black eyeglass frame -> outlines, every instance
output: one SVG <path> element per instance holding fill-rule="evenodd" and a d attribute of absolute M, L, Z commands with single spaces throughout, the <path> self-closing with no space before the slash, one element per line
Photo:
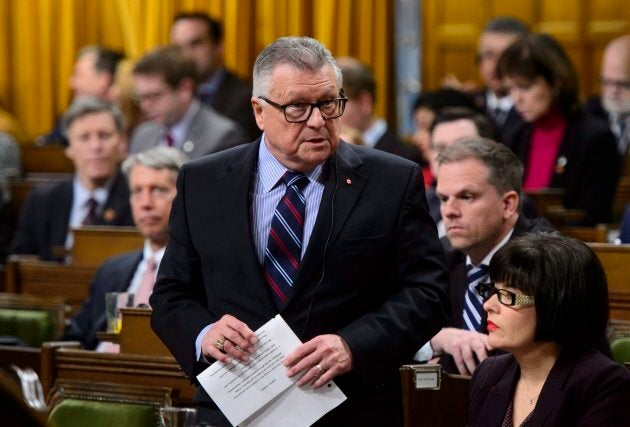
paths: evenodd
<path fill-rule="evenodd" d="M 525 295 L 518 295 L 510 291 L 503 289 L 498 289 L 492 281 L 487 283 L 478 283 L 475 287 L 476 292 L 481 296 L 484 302 L 490 299 L 494 295 L 496 294 L 499 302 L 505 306 L 514 307 L 534 305 L 535 301 L 534 297 Z"/>
<path fill-rule="evenodd" d="M 348 98 L 345 95 L 343 89 L 341 89 L 338 98 L 328 99 L 312 103 L 300 102 L 294 102 L 282 105 L 272 101 L 265 97 L 261 96 L 257 97 L 272 106 L 282 111 L 286 121 L 290 123 L 303 123 L 309 120 L 315 107 L 319 109 L 320 113 L 325 120 L 329 120 L 337 118 L 343 115 Z M 304 119 L 296 120 L 289 119 L 287 115 L 286 109 L 291 106 L 297 106 L 295 105 L 304 106 L 308 105 L 310 108 L 308 113 Z M 329 116 L 324 113 L 321 108 L 323 105 L 332 101 L 338 103 L 339 114 L 337 115 Z"/>

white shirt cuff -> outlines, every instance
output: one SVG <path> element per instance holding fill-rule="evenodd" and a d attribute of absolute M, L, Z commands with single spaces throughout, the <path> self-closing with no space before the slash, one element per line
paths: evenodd
<path fill-rule="evenodd" d="M 196 360 L 199 361 L 203 355 L 202 356 L 201 348 L 202 340 L 205 335 L 208 331 L 214 324 L 212 323 L 203 328 L 197 337 L 195 343 Z M 203 360 L 206 360 L 204 356 Z"/>

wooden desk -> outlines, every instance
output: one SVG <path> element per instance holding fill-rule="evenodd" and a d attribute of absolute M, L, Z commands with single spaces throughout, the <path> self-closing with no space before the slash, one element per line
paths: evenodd
<path fill-rule="evenodd" d="M 72 262 L 72 266 L 79 267 L 87 267 L 98 268 L 107 258 L 127 252 L 142 249 L 144 243 L 144 239 L 135 227 L 109 226 L 81 226 L 83 227 L 73 229 L 74 240 L 73 247 L 71 251 Z"/>
<path fill-rule="evenodd" d="M 173 404 L 177 406 L 193 405 L 193 398 L 195 390 L 179 367 L 177 363 L 172 357 L 131 354 L 114 354 L 102 353 L 76 348 L 64 347 L 60 348 L 54 343 L 45 343 L 42 349 L 42 357 L 41 378 L 44 391 L 47 395 L 58 379 L 77 380 L 87 380 L 112 383 L 143 385 L 155 387 L 167 387 L 172 389 L 172 396 Z"/>
<path fill-rule="evenodd" d="M 11 256 L 7 262 L 6 281 L 6 292 L 21 293 L 39 296 L 55 296 L 64 298 L 66 303 L 70 305 L 70 317 L 75 314 L 89 294 L 89 284 L 97 268 L 83 267 L 76 267 L 50 262 L 36 260 L 31 257 Z"/>
<path fill-rule="evenodd" d="M 630 245 L 617 245 L 598 243 L 589 243 L 589 246 L 594 250 L 603 266 L 607 276 L 610 307 L 610 318 L 615 319 L 630 320 Z"/>

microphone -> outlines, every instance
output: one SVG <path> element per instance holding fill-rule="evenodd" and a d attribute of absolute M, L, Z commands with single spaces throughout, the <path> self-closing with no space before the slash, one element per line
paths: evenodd
<path fill-rule="evenodd" d="M 336 158 L 330 160 L 333 165 L 334 183 L 335 183 L 331 199 L 330 218 L 330 227 L 324 246 L 322 256 L 322 271 L 319 279 L 315 286 L 308 308 L 305 321 L 300 337 L 303 337 L 306 331 L 314 301 L 317 295 L 317 292 L 325 276 L 326 266 L 326 253 L 332 234 L 334 227 L 334 206 L 335 198 L 338 187 L 337 165 Z"/>

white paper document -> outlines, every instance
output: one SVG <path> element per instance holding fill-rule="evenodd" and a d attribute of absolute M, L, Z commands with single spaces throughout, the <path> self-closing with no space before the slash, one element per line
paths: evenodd
<path fill-rule="evenodd" d="M 346 396 L 332 381 L 315 391 L 310 385 L 299 387 L 295 384 L 296 378 L 287 378 L 286 373 L 287 369 L 282 363 L 285 357 L 302 343 L 281 316 L 277 315 L 255 332 L 259 341 L 248 363 L 233 361 L 227 364 L 215 362 L 197 377 L 201 385 L 232 424 L 250 427 L 308 427 L 328 412 L 346 400 Z"/>

